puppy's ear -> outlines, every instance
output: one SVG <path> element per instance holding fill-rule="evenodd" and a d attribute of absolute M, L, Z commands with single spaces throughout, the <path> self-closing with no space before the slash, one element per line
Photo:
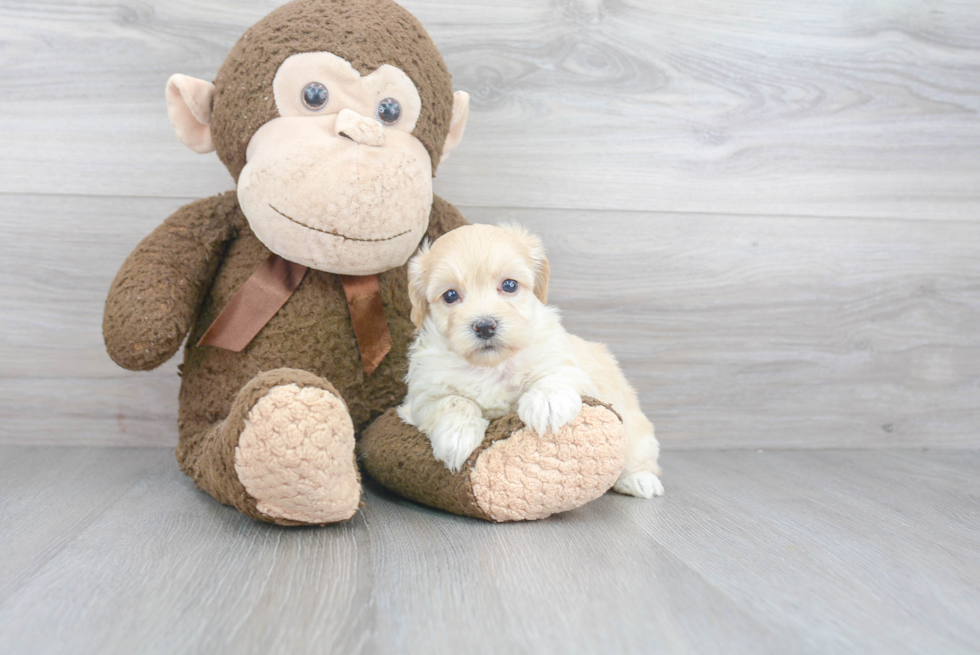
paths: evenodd
<path fill-rule="evenodd" d="M 550 276 L 550 264 L 547 258 L 543 247 L 537 237 L 533 237 L 537 243 L 537 247 L 532 250 L 532 255 L 535 266 L 535 272 L 534 293 L 543 304 L 547 304 L 548 287 Z"/>
<path fill-rule="evenodd" d="M 534 274 L 534 294 L 543 304 L 547 304 L 548 286 L 550 275 L 550 265 L 543 246 L 539 238 L 528 231 L 524 226 L 515 223 L 501 224 L 500 227 L 511 232 L 528 250 Z"/>
<path fill-rule="evenodd" d="M 428 303 L 425 292 L 425 268 L 430 249 L 430 242 L 426 239 L 408 265 L 408 288 L 409 298 L 412 305 L 411 320 L 417 328 L 421 327 L 425 316 L 428 310 Z"/>

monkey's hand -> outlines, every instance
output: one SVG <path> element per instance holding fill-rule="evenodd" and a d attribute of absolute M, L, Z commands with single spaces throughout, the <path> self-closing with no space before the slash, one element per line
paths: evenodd
<path fill-rule="evenodd" d="M 103 334 L 109 356 L 119 365 L 130 370 L 150 370 L 164 363 L 177 351 L 191 327 L 199 306 L 210 285 L 228 241 L 233 235 L 232 218 L 238 203 L 232 193 L 195 202 L 181 208 L 142 241 L 123 264 L 110 288 L 104 312 Z"/>

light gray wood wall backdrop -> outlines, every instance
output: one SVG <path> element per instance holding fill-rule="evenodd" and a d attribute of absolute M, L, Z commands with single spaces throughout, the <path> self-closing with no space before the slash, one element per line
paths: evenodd
<path fill-rule="evenodd" d="M 980 414 L 980 17 L 975 0 L 847 2 L 680 0 L 405 0 L 442 49 L 457 86 L 473 95 L 472 115 L 464 143 L 440 171 L 436 189 L 474 221 L 521 220 L 543 236 L 553 258 L 553 301 L 563 308 L 570 330 L 609 343 L 638 387 L 666 447 L 977 446 Z M 0 0 L 0 440 L 14 443 L 175 444 L 176 361 L 151 374 L 131 374 L 116 368 L 104 353 L 100 331 L 102 303 L 111 278 L 133 245 L 184 202 L 231 188 L 232 181 L 214 156 L 196 156 L 176 142 L 166 118 L 162 86 L 173 71 L 210 79 L 240 33 L 279 2 L 189 1 Z"/>

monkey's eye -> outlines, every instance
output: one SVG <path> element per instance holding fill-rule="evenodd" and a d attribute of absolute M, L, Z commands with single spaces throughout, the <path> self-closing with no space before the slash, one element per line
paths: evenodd
<path fill-rule="evenodd" d="M 452 304 L 456 302 L 459 298 L 459 294 L 454 290 L 449 290 L 444 293 L 442 297 L 444 301 L 448 304 Z"/>
<path fill-rule="evenodd" d="M 377 116 L 380 121 L 387 125 L 392 125 L 396 123 L 400 117 L 401 109 L 400 103 L 393 98 L 386 98 L 380 102 L 377 108 Z"/>
<path fill-rule="evenodd" d="M 324 107 L 328 102 L 329 98 L 329 93 L 327 88 L 323 85 L 313 81 L 305 86 L 302 93 L 302 102 L 308 108 L 314 111 L 318 111 Z"/>
<path fill-rule="evenodd" d="M 502 283 L 501 287 L 504 292 L 509 293 L 515 293 L 518 289 L 518 284 L 515 280 L 507 279 Z"/>

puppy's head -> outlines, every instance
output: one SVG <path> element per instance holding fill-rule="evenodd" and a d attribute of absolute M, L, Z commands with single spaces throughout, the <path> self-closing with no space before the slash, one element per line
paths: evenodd
<path fill-rule="evenodd" d="M 539 239 L 520 226 L 467 225 L 441 236 L 431 247 L 424 246 L 408 265 L 409 293 L 412 304 L 412 320 L 418 328 L 429 318 L 433 327 L 446 338 L 450 348 L 474 366 L 492 367 L 513 356 L 530 342 L 537 310 L 546 301 L 550 267 Z"/>

